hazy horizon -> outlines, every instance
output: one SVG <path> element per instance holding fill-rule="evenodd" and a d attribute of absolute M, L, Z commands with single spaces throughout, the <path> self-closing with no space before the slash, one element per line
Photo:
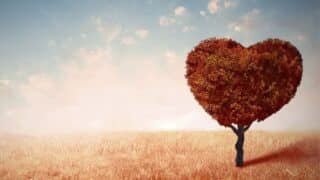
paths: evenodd
<path fill-rule="evenodd" d="M 66 1 L 60 0 L 56 1 L 0 1 L 0 132 L 31 133 L 134 131 L 185 130 L 225 130 L 199 106 L 191 93 L 184 77 L 185 71 L 185 60 L 188 52 L 202 40 L 212 37 L 231 38 L 247 46 L 268 38 L 278 38 L 289 41 L 299 49 L 303 59 L 303 74 L 302 81 L 294 98 L 278 112 L 262 122 L 252 124 L 252 129 L 259 130 L 284 131 L 293 130 L 320 131 L 320 125 L 317 115 L 320 105 L 320 60 L 320 3 L 316 1 L 272 1 L 240 0 L 160 1 L 153 0 L 133 1 Z"/>

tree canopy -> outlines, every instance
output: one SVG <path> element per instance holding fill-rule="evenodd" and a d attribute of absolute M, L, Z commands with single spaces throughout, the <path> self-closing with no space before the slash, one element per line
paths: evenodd
<path fill-rule="evenodd" d="M 240 125 L 250 125 L 254 120 L 261 121 L 279 110 L 293 98 L 302 78 L 302 59 L 300 53 L 291 43 L 277 39 L 268 39 L 251 46 L 247 48 L 236 42 L 230 39 L 220 39 L 212 38 L 201 42 L 188 54 L 186 64 L 186 78 L 193 94 L 195 98 L 204 109 L 208 113 L 222 125 L 227 126 L 231 125 L 232 123 Z"/>

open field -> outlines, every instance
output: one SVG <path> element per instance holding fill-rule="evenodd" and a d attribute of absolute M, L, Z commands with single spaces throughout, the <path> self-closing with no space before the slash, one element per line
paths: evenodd
<path fill-rule="evenodd" d="M 0 134 L 0 179 L 267 179 L 320 179 L 320 133 L 297 133 L 291 132 L 275 133 L 248 131 L 245 142 L 245 166 L 241 168 L 234 167 L 234 158 L 235 154 L 234 145 L 237 137 L 230 131 L 223 132 L 169 132 L 147 133 L 128 133 L 65 135 L 45 136 L 24 136 L 5 134 Z"/>

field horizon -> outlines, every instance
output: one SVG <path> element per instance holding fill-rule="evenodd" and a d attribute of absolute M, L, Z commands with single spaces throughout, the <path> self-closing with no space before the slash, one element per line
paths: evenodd
<path fill-rule="evenodd" d="M 244 149 L 244 166 L 240 168 L 234 166 L 236 136 L 230 131 L 176 131 L 142 132 L 68 133 L 45 135 L 26 135 L 7 133 L 0 133 L 0 179 L 290 179 L 320 179 L 320 133 L 315 131 L 310 132 L 294 131 L 273 132 L 249 130 L 246 134 Z"/>

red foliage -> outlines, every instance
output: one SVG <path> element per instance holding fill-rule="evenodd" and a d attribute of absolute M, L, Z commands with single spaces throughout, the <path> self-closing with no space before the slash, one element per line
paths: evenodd
<path fill-rule="evenodd" d="M 302 59 L 300 53 L 293 45 L 288 42 L 277 39 L 269 39 L 246 48 L 234 41 L 229 39 L 214 39 L 203 40 L 189 54 L 186 61 L 187 69 L 186 76 L 188 83 L 195 98 L 205 110 L 208 113 L 222 125 L 227 126 L 233 123 L 240 125 L 248 125 L 256 120 L 261 121 L 282 108 L 294 96 L 302 76 Z"/>

